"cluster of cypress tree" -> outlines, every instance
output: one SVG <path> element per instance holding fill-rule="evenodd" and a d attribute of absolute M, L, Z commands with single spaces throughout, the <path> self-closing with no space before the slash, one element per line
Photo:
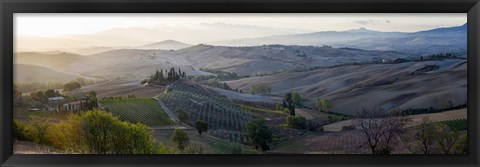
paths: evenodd
<path fill-rule="evenodd" d="M 169 69 L 171 70 L 165 70 L 165 74 L 164 75 L 164 71 L 162 68 L 159 72 L 158 69 L 155 74 L 149 77 L 151 78 L 147 79 L 146 79 L 141 82 L 143 84 L 147 83 L 150 84 L 167 85 L 172 83 L 180 79 L 180 78 L 184 78 L 186 77 L 186 73 L 181 71 L 181 70 L 179 67 L 177 72 L 174 67 L 173 67 Z"/>

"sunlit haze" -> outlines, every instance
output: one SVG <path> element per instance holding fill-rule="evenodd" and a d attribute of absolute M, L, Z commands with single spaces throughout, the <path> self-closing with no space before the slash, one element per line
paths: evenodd
<path fill-rule="evenodd" d="M 24 49 L 63 48 L 98 46 L 136 46 L 170 39 L 191 44 L 208 43 L 214 41 L 259 37 L 275 35 L 294 34 L 324 31 L 341 31 L 355 29 L 362 27 L 372 30 L 391 32 L 412 32 L 442 27 L 458 26 L 466 23 L 466 14 L 342 14 L 37 14 L 21 14 L 15 14 L 15 31 L 17 48 Z"/>

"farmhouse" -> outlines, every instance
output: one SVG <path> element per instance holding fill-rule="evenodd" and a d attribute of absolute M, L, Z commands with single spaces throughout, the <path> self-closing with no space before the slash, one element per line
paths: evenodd
<path fill-rule="evenodd" d="M 48 98 L 48 100 L 49 102 L 58 101 L 64 100 L 66 98 L 59 96 L 55 97 L 52 97 Z"/>
<path fill-rule="evenodd" d="M 71 102 L 67 103 L 66 102 L 63 106 L 63 109 L 66 111 L 70 111 L 77 112 L 82 110 L 83 107 L 84 109 L 83 105 L 84 105 L 88 102 L 85 100 L 78 100 L 76 101 Z"/>
<path fill-rule="evenodd" d="M 48 98 L 48 101 L 47 110 L 50 111 L 56 110 L 58 112 L 61 105 L 61 102 L 66 99 L 65 98 L 60 96 L 55 96 L 57 97 L 52 97 Z"/>

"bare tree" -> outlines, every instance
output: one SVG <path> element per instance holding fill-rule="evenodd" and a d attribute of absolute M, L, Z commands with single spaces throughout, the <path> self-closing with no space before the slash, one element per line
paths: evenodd
<path fill-rule="evenodd" d="M 372 154 L 389 154 L 393 150 L 392 145 L 393 141 L 404 132 L 404 127 L 407 122 L 411 120 L 409 118 L 390 112 L 384 112 L 379 106 L 374 108 L 358 110 L 357 115 L 358 118 L 354 120 L 354 125 L 363 131 L 365 139 L 364 144 L 368 146 Z"/>
<path fill-rule="evenodd" d="M 438 145 L 443 153 L 445 154 L 449 154 L 453 152 L 454 147 L 459 140 L 460 136 L 459 132 L 455 130 L 453 130 L 449 127 L 443 124 L 440 124 L 438 129 L 439 129 L 438 133 L 436 137 L 436 138 Z"/>
<path fill-rule="evenodd" d="M 415 134 L 415 138 L 421 143 L 417 146 L 417 151 L 418 149 L 420 153 L 425 154 L 430 154 L 433 150 L 436 133 L 435 129 L 435 125 L 430 121 L 428 117 L 423 117 L 422 122 L 417 129 Z"/>
<path fill-rule="evenodd" d="M 354 122 L 355 126 L 362 130 L 363 133 L 365 138 L 365 144 L 369 146 L 370 149 L 372 154 L 376 154 L 377 150 L 377 148 L 384 132 L 384 127 L 385 119 L 381 118 L 385 116 L 384 115 L 380 113 L 382 112 L 379 108 L 371 109 L 367 109 L 363 109 L 358 111 L 357 114 L 358 119 L 355 119 Z"/>
<path fill-rule="evenodd" d="M 391 145 L 394 140 L 399 138 L 404 132 L 405 134 L 405 125 L 413 120 L 409 117 L 404 115 L 401 115 L 398 109 L 393 109 L 382 119 L 385 119 L 384 123 L 384 128 L 385 128 L 384 132 L 382 136 L 383 141 L 383 145 L 378 153 L 382 153 L 386 154 L 390 153 L 393 149 Z"/>

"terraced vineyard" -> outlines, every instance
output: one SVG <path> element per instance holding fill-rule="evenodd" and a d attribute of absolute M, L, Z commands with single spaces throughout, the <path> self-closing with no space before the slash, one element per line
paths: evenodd
<path fill-rule="evenodd" d="M 451 128 L 456 130 L 461 131 L 467 130 L 467 120 L 465 119 L 456 119 L 454 120 L 443 121 L 440 123 L 443 123 L 450 127 Z"/>
<path fill-rule="evenodd" d="M 149 98 L 144 99 L 125 99 L 103 100 L 99 101 L 100 105 L 107 111 L 112 113 L 113 115 L 117 116 L 122 120 L 127 121 L 133 123 L 141 123 L 146 125 L 150 127 L 161 127 L 165 126 L 176 125 L 175 124 L 160 106 L 156 100 Z"/>
<path fill-rule="evenodd" d="M 202 88 L 195 87 L 180 83 L 182 84 L 176 84 L 172 86 L 165 92 L 159 95 L 159 99 L 163 101 L 170 109 L 182 108 L 189 114 L 189 119 L 188 124 L 193 126 L 197 120 L 203 120 L 208 123 L 209 133 L 217 137 L 230 141 L 245 142 L 245 139 L 242 134 L 244 125 L 253 119 L 253 118 L 249 111 L 225 99 L 221 96 L 207 91 Z"/>

